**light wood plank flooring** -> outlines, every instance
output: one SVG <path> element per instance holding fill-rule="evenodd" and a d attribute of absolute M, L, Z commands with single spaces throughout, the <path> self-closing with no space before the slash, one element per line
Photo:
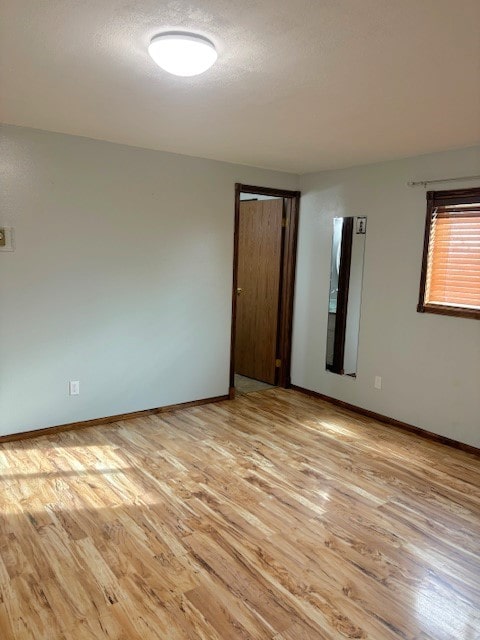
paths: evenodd
<path fill-rule="evenodd" d="M 99 640 L 255 639 L 288 640 L 362 638 L 381 640 L 472 640 L 480 638 L 480 465 L 477 457 L 400 431 L 290 390 L 274 389 L 229 401 L 19 442 L 0 445 L 0 639 L 5 640 Z"/>
<path fill-rule="evenodd" d="M 234 378 L 235 390 L 237 394 L 243 394 L 266 390 L 274 388 L 275 385 L 273 385 L 254 379 L 243 376 L 239 374 L 235 374 Z"/>

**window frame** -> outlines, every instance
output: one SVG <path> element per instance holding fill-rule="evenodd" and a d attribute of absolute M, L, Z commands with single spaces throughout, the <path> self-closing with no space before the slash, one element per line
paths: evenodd
<path fill-rule="evenodd" d="M 480 309 L 470 309 L 466 307 L 426 303 L 425 298 L 430 239 L 430 235 L 433 213 L 436 207 L 441 206 L 459 204 L 472 204 L 480 202 L 480 186 L 475 188 L 450 190 L 446 191 L 428 191 L 426 195 L 427 201 L 427 206 L 424 239 L 420 284 L 419 299 L 417 307 L 417 311 L 421 313 L 431 313 L 443 315 L 467 318 L 480 319 Z"/>

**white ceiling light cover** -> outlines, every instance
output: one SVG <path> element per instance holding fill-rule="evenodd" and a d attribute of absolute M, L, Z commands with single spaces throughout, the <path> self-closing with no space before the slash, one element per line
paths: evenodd
<path fill-rule="evenodd" d="M 217 53 L 215 47 L 208 39 L 194 34 L 172 33 L 166 33 L 154 37 L 148 47 L 148 51 L 153 60 L 163 69 L 172 74 L 185 77 L 199 75 L 211 67 L 217 59 Z"/>

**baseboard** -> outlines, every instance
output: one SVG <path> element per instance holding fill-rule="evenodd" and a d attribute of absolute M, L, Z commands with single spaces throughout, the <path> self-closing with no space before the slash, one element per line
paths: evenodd
<path fill-rule="evenodd" d="M 229 399 L 229 394 L 213 397 L 155 408 L 100 418 L 66 424 L 0 436 L 0 443 L 20 440 L 55 434 L 62 432 L 100 425 L 162 413 L 178 409 L 183 409 L 213 403 L 224 401 Z"/>
<path fill-rule="evenodd" d="M 465 444 L 446 437 L 398 420 L 363 408 L 305 388 L 292 384 L 289 388 L 302 393 L 317 398 L 365 416 L 415 434 L 423 438 L 431 440 L 480 456 L 480 449 L 471 445 Z"/>

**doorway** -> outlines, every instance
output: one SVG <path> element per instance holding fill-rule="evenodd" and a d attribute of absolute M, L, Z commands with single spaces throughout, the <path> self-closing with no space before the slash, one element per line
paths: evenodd
<path fill-rule="evenodd" d="M 286 387 L 290 386 L 290 364 L 296 249 L 300 192 L 237 184 L 235 188 L 235 216 L 230 378 L 230 398 L 234 397 L 236 392 L 247 393 L 277 386 Z"/>

